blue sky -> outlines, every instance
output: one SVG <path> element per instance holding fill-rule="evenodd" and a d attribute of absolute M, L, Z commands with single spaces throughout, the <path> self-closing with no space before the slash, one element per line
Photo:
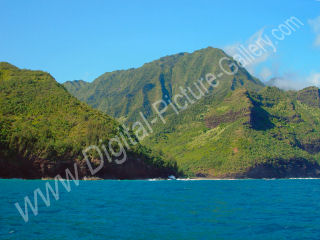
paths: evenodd
<path fill-rule="evenodd" d="M 204 1 L 200 0 L 188 1 L 163 0 L 159 1 L 101 1 L 34 1 L 0 0 L 0 27 L 1 31 L 0 40 L 0 61 L 7 61 L 21 68 L 37 69 L 49 72 L 60 82 L 70 80 L 81 79 L 91 81 L 105 72 L 136 67 L 163 56 L 181 52 L 189 52 L 210 46 L 227 49 L 231 46 L 248 43 L 252 37 L 260 33 L 270 35 L 271 31 L 293 15 L 303 22 L 303 26 L 277 44 L 277 52 L 270 54 L 249 69 L 257 77 L 267 79 L 271 77 L 282 77 L 292 84 L 320 83 L 320 1 L 313 0 L 263 1 Z"/>

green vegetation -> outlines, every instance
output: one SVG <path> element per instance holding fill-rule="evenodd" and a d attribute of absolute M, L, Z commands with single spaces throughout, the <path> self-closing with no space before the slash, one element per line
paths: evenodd
<path fill-rule="evenodd" d="M 320 98 L 319 89 L 312 87 L 297 92 L 291 91 L 285 92 L 274 87 L 266 87 L 258 80 L 253 77 L 243 68 L 239 68 L 238 72 L 233 76 L 224 74 L 219 80 L 220 84 L 218 88 L 210 90 L 210 94 L 190 106 L 178 115 L 172 112 L 166 114 L 167 123 L 154 126 L 154 133 L 148 138 L 144 140 L 144 144 L 162 152 L 177 161 L 178 166 L 186 175 L 193 176 L 223 177 L 230 176 L 247 176 L 251 170 L 262 166 L 263 171 L 279 169 L 285 169 L 277 176 L 313 176 L 319 174 L 319 170 L 320 134 L 319 118 L 320 114 Z M 137 69 L 132 69 L 104 74 L 91 83 L 87 83 L 75 90 L 71 82 L 65 84 L 66 88 L 79 99 L 102 111 L 106 112 L 123 121 L 131 123 L 137 119 L 140 110 L 149 118 L 155 117 L 151 104 L 160 99 L 165 99 L 165 95 L 173 96 L 179 92 L 179 87 L 193 87 L 193 82 L 209 73 L 217 74 L 221 71 L 218 60 L 227 55 L 222 50 L 211 48 L 207 48 L 191 53 L 183 53 L 165 57 L 144 65 Z M 273 176 L 274 172 L 270 174 L 260 172 L 262 176 Z M 296 168 L 301 172 L 294 172 Z"/>
<path fill-rule="evenodd" d="M 47 73 L 40 71 L 21 70 L 3 61 L 0 66 L 0 177 L 40 177 L 48 175 L 53 175 L 60 171 L 64 171 L 63 166 L 77 162 L 84 165 L 82 150 L 87 146 L 94 144 L 99 146 L 103 144 L 107 145 L 109 139 L 119 134 L 119 124 L 112 118 L 88 106 L 69 94 L 63 86 L 59 84 Z M 128 151 L 128 159 L 134 161 L 139 158 L 143 163 L 151 168 L 166 169 L 174 169 L 174 163 L 163 162 L 161 155 L 153 152 L 147 148 L 137 144 Z M 114 176 L 125 178 L 126 174 L 119 176 Z M 126 175 L 131 176 L 130 172 Z"/>
<path fill-rule="evenodd" d="M 110 164 L 104 170 L 105 176 L 119 178 L 128 178 L 166 176 L 171 173 L 178 174 L 177 168 L 187 176 L 224 177 L 293 177 L 320 176 L 320 96 L 318 87 L 310 87 L 297 92 L 293 91 L 283 91 L 274 87 L 266 87 L 242 68 L 234 75 L 224 74 L 219 80 L 219 87 L 210 89 L 206 95 L 178 115 L 171 111 L 166 112 L 166 124 L 159 122 L 153 126 L 153 133 L 140 144 L 134 146 L 128 151 L 129 159 L 121 168 Z M 24 168 L 27 161 L 41 169 L 43 176 L 43 160 L 48 168 L 55 166 L 62 166 L 66 162 L 78 162 L 83 165 L 81 150 L 89 145 L 107 143 L 109 139 L 120 133 L 119 123 L 112 118 L 98 111 L 101 110 L 129 125 L 140 118 L 140 110 L 150 119 L 156 116 L 151 104 L 159 100 L 168 101 L 183 88 L 192 87 L 194 82 L 210 73 L 217 75 L 221 72 L 218 59 L 228 56 L 220 49 L 209 48 L 190 53 L 183 53 L 165 57 L 144 65 L 140 68 L 113 72 L 104 74 L 91 83 L 80 81 L 66 82 L 63 86 L 57 83 L 49 74 L 38 71 L 21 70 L 7 63 L 0 63 L 0 175 L 7 175 L 2 171 L 10 166 Z M 94 110 L 67 93 L 66 88 L 79 99 L 98 109 Z M 232 70 L 225 61 L 223 68 Z M 230 59 L 228 63 L 236 63 Z"/>
<path fill-rule="evenodd" d="M 219 65 L 219 60 L 223 57 L 227 56 L 222 50 L 209 47 L 209 48 L 199 50 L 192 53 L 182 53 L 164 57 L 152 62 L 144 64 L 141 68 L 117 71 L 103 74 L 91 83 L 83 84 L 79 87 L 77 83 L 71 82 L 63 83 L 68 91 L 82 101 L 87 103 L 93 107 L 106 113 L 122 121 L 129 123 L 134 121 L 140 117 L 139 112 L 143 112 L 145 116 L 152 118 L 154 114 L 153 103 L 162 99 L 166 101 L 176 94 L 180 92 L 180 87 L 194 87 L 193 83 L 201 78 L 205 78 L 205 75 L 209 73 L 217 74 L 221 72 Z M 235 89 L 239 87 L 244 87 L 254 90 L 260 89 L 263 85 L 260 81 L 252 77 L 245 69 L 241 68 L 235 76 L 229 76 L 225 74 L 220 80 L 221 85 L 220 89 Z M 225 68 L 230 71 L 225 61 L 224 63 Z"/>
<path fill-rule="evenodd" d="M 262 164 L 271 164 L 276 168 L 284 163 L 288 164 L 294 160 L 299 160 L 312 163 L 320 162 L 320 126 L 319 121 L 320 111 L 319 107 L 314 107 L 315 104 L 307 105 L 301 102 L 301 96 L 306 95 L 307 88 L 297 92 L 285 92 L 273 87 L 267 87 L 258 92 L 248 91 L 244 89 L 239 89 L 234 91 L 218 101 L 216 96 L 209 96 L 216 99 L 215 104 L 205 105 L 203 101 L 184 112 L 179 116 L 170 116 L 167 124 L 157 128 L 155 134 L 144 142 L 156 149 L 160 149 L 176 159 L 180 168 L 188 175 L 193 176 L 197 175 L 214 177 L 237 176 L 246 175 L 247 170 Z M 195 115 L 195 108 L 203 108 L 202 114 Z M 167 129 L 175 129 L 168 133 Z"/>

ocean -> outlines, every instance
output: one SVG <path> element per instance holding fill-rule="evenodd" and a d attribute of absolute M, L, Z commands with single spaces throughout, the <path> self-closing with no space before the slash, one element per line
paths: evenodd
<path fill-rule="evenodd" d="M 279 239 L 320 239 L 320 180 L 316 179 L 250 180 L 214 180 L 192 181 L 167 180 L 159 181 L 135 180 L 131 181 L 121 180 L 79 181 L 78 187 L 70 180 L 70 193 L 65 189 L 61 183 L 57 182 L 59 195 L 57 201 L 49 190 L 50 205 L 46 206 L 38 191 L 46 196 L 46 184 L 50 184 L 55 191 L 55 181 L 27 180 L 10 179 L 12 180 L 0 180 L 0 239 L 16 239 L 20 240 L 29 239 L 49 240 L 76 239 L 90 240 L 109 239 L 146 239 L 150 240 L 159 239 L 252 239 L 256 240 Z M 26 195 L 34 205 L 34 193 L 36 189 L 38 204 L 38 212 L 36 217 L 28 206 L 28 221 L 24 221 L 15 204 L 17 202 L 25 214 L 24 199 Z"/>

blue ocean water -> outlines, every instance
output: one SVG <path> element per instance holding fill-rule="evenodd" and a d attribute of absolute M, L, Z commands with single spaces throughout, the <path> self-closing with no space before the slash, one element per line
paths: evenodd
<path fill-rule="evenodd" d="M 26 224 L 13 203 L 18 202 L 24 211 L 24 198 L 26 194 L 33 202 L 33 191 L 39 187 L 45 195 L 45 181 L 37 180 L 14 180 L 0 180 L 0 239 L 39 239 L 43 240 L 66 239 L 92 239 L 96 240 L 103 239 L 216 239 L 298 239 L 320 239 L 320 180 L 258 180 L 184 181 L 114 181 L 110 180 L 96 181 L 80 181 L 78 187 L 71 183 L 71 192 L 66 192 L 60 183 L 60 200 L 55 200 L 51 194 L 51 206 L 47 208 L 38 196 L 39 208 L 38 216 L 34 216 L 29 208 L 29 220 Z M 53 187 L 55 181 L 48 181 Z"/>

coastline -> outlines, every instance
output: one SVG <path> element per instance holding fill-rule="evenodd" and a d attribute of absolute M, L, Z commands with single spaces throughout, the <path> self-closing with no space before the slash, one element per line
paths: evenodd
<path fill-rule="evenodd" d="M 88 178 L 77 179 L 77 181 L 129 181 L 227 181 L 248 180 L 264 180 L 268 181 L 275 180 L 320 180 L 320 176 L 319 178 L 310 177 L 286 178 L 179 178 L 175 179 L 157 178 L 151 178 L 153 179 L 148 178 L 138 179 L 140 178 L 134 179 L 113 179 L 111 178 L 105 179 L 97 177 L 86 177 Z M 20 178 L 0 178 L 0 180 L 15 180 L 13 179 L 20 180 L 39 180 L 43 181 L 54 180 L 56 179 L 54 178 L 44 177 L 46 178 L 41 178 L 37 179 L 37 178 L 32 179 Z M 69 182 L 70 181 L 74 181 L 73 179 L 69 179 Z M 63 179 L 61 180 L 68 180 L 68 179 L 61 178 Z"/>

